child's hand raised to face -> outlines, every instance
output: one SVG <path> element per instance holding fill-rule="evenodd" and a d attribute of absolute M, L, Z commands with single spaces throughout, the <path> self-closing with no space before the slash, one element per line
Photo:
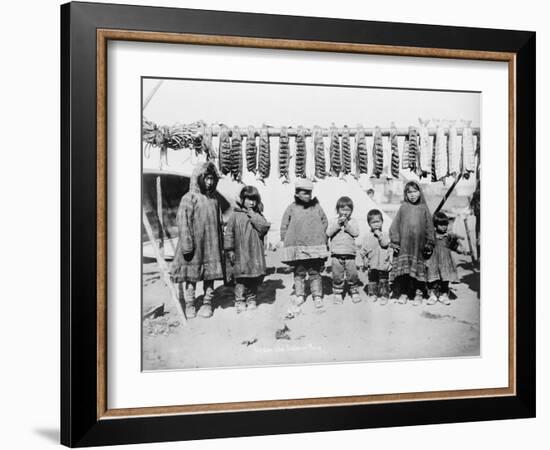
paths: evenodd
<path fill-rule="evenodd" d="M 338 209 L 338 223 L 341 225 L 345 225 L 345 224 L 349 219 L 351 215 L 352 211 L 352 209 L 348 206 L 343 206 L 339 208 Z"/>
<path fill-rule="evenodd" d="M 379 237 L 380 234 L 382 229 L 383 221 L 382 217 L 378 216 L 375 216 L 370 219 L 369 224 L 371 230 L 376 237 Z"/>
<path fill-rule="evenodd" d="M 248 210 L 254 210 L 257 204 L 257 202 L 255 199 L 249 198 L 245 198 L 244 201 L 244 207 Z"/>

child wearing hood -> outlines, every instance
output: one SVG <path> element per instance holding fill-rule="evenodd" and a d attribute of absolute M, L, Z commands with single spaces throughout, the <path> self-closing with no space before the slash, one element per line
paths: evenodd
<path fill-rule="evenodd" d="M 270 225 L 262 214 L 263 206 L 259 192 L 254 186 L 245 186 L 241 190 L 237 204 L 228 222 L 225 233 L 224 243 L 228 258 L 231 263 L 235 280 L 235 306 L 238 314 L 246 310 L 254 310 L 257 306 L 257 296 L 258 288 L 261 283 L 266 272 L 266 267 L 263 238 L 268 232 Z"/>
<path fill-rule="evenodd" d="M 409 181 L 404 187 L 404 199 L 390 227 L 390 240 L 395 254 L 390 275 L 391 281 L 393 281 L 394 291 L 399 297 L 399 303 L 405 304 L 409 298 L 414 298 L 413 305 L 417 306 L 422 303 L 426 281 L 426 259 L 430 257 L 434 247 L 434 230 L 432 218 L 419 185 L 416 181 Z"/>
<path fill-rule="evenodd" d="M 323 290 L 321 272 L 329 255 L 327 247 L 327 231 L 328 221 L 326 215 L 319 203 L 318 198 L 312 198 L 313 183 L 308 179 L 301 178 L 296 181 L 295 190 L 295 201 L 288 206 L 284 213 L 280 227 L 281 239 L 283 243 L 282 256 L 281 261 L 293 267 L 294 273 L 294 286 L 295 290 L 294 305 L 298 309 L 305 300 L 305 276 L 309 276 L 311 293 L 315 307 L 319 308 L 323 307 Z"/>
<path fill-rule="evenodd" d="M 197 315 L 195 303 L 196 286 L 198 281 L 203 281 L 204 295 L 202 305 L 197 313 L 201 317 L 208 318 L 212 316 L 212 300 L 214 292 L 214 280 L 224 280 L 225 270 L 223 259 L 222 213 L 216 190 L 219 177 L 216 167 L 212 162 L 206 162 L 198 165 L 194 170 L 191 178 L 189 190 L 182 198 L 177 213 L 177 222 L 179 238 L 171 268 L 172 278 L 179 286 L 180 296 L 182 293 L 185 301 L 185 313 L 187 318 L 193 318 Z"/>

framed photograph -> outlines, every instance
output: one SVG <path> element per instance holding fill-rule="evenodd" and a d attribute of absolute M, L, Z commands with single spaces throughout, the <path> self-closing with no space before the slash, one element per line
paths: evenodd
<path fill-rule="evenodd" d="M 535 33 L 531 32 L 71 2 L 61 7 L 62 274 L 61 323 L 61 442 L 71 447 L 535 417 Z"/>

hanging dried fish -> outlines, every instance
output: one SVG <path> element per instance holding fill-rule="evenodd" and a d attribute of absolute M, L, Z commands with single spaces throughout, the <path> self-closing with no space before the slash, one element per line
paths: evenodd
<path fill-rule="evenodd" d="M 342 173 L 347 174 L 351 173 L 351 154 L 350 135 L 349 128 L 345 125 L 343 129 L 341 145 L 342 167 Z"/>
<path fill-rule="evenodd" d="M 142 138 L 145 143 L 147 147 L 160 147 L 164 145 L 164 139 L 165 137 L 162 128 L 164 127 L 160 127 L 153 122 L 143 118 L 142 125 Z"/>
<path fill-rule="evenodd" d="M 235 126 L 232 132 L 231 146 L 232 150 L 231 157 L 231 171 L 233 179 L 239 182 L 243 181 L 242 180 L 242 166 L 243 162 L 242 145 L 242 138 L 239 127 Z"/>
<path fill-rule="evenodd" d="M 433 149 L 433 145 L 429 133 L 428 128 L 429 120 L 423 121 L 419 118 L 420 126 L 418 131 L 419 137 L 419 168 L 420 176 L 427 177 L 431 170 Z"/>
<path fill-rule="evenodd" d="M 392 123 L 390 130 L 391 159 L 391 174 L 393 178 L 399 178 L 399 154 L 398 139 L 397 130 L 394 124 Z"/>
<path fill-rule="evenodd" d="M 431 182 L 437 182 L 436 169 L 436 151 L 434 147 L 432 154 L 431 168 L 431 172 L 430 176 L 431 178 Z M 434 137 L 434 141 L 436 141 L 437 137 L 438 136 Z M 437 131 L 436 134 L 437 136 Z"/>
<path fill-rule="evenodd" d="M 263 125 L 260 131 L 259 146 L 259 161 L 258 165 L 259 179 L 262 180 L 269 177 L 271 164 L 270 159 L 270 146 L 268 130 L 267 126 Z"/>
<path fill-rule="evenodd" d="M 383 136 L 382 140 L 383 144 L 383 169 L 381 177 L 388 179 L 388 180 L 393 178 L 391 171 L 391 161 L 392 157 L 391 150 L 391 142 L 389 138 L 385 140 Z"/>
<path fill-rule="evenodd" d="M 462 148 L 463 168 L 464 176 L 467 180 L 471 173 L 475 171 L 475 161 L 474 138 L 473 133 L 471 127 L 471 121 L 466 121 L 463 129 L 462 140 Z M 477 140 L 477 152 L 479 157 L 480 138 L 478 135 Z"/>
<path fill-rule="evenodd" d="M 356 178 L 358 178 L 362 174 L 368 174 L 368 152 L 365 134 L 364 128 L 360 125 L 357 125 L 357 129 L 355 139 L 355 156 Z"/>
<path fill-rule="evenodd" d="M 161 127 L 165 140 L 165 146 L 174 150 L 179 150 L 185 148 L 191 148 L 195 149 L 198 148 L 198 143 L 202 138 L 200 131 L 203 128 L 204 122 L 201 121 L 188 124 L 183 124 L 177 123 L 171 127 Z"/>
<path fill-rule="evenodd" d="M 229 133 L 229 128 L 225 125 L 221 125 L 219 136 L 219 168 L 221 173 L 225 175 L 231 172 L 231 145 Z"/>
<path fill-rule="evenodd" d="M 476 141 L 476 147 L 474 157 L 472 158 L 473 162 L 472 165 L 474 166 L 474 170 L 477 176 L 478 180 L 477 182 L 479 183 L 480 163 L 480 134 L 478 134 Z M 469 179 L 470 174 L 469 170 L 468 172 L 466 172 L 467 176 L 466 179 Z M 477 154 L 477 162 L 475 159 Z"/>
<path fill-rule="evenodd" d="M 420 176 L 419 158 L 418 143 L 418 132 L 416 128 L 410 125 L 409 130 L 409 134 L 408 161 L 409 169 L 415 173 Z"/>
<path fill-rule="evenodd" d="M 373 165 L 373 169 L 371 177 L 379 178 L 383 171 L 384 156 L 383 143 L 381 131 L 380 127 L 376 126 L 374 131 L 373 140 L 373 149 L 372 153 Z"/>
<path fill-rule="evenodd" d="M 256 131 L 254 126 L 248 127 L 246 143 L 246 152 L 247 170 L 252 173 L 256 174 L 257 170 L 257 156 L 258 150 L 257 152 L 256 137 Z"/>
<path fill-rule="evenodd" d="M 212 160 L 216 159 L 217 155 L 213 145 L 213 135 L 212 126 L 208 125 L 209 126 L 205 126 L 204 131 L 202 142 L 203 146 L 203 150 L 206 154 L 207 160 Z"/>
<path fill-rule="evenodd" d="M 337 128 L 333 123 L 330 129 L 330 146 L 329 150 L 330 160 L 330 172 L 332 176 L 339 176 L 342 170 L 341 157 L 340 146 L 339 133 Z"/>
<path fill-rule="evenodd" d="M 445 130 L 443 126 L 438 125 L 436 129 L 435 144 L 434 155 L 435 175 L 435 179 L 439 181 L 446 177 L 448 173 L 448 159 Z"/>
<path fill-rule="evenodd" d="M 146 143 L 146 147 L 168 148 L 174 150 L 189 149 L 193 149 L 198 152 L 202 151 L 201 143 L 203 138 L 203 132 L 205 123 L 201 121 L 195 122 L 188 124 L 181 124 L 177 123 L 171 127 L 165 126 L 159 126 L 143 117 L 142 126 L 142 140 Z"/>
<path fill-rule="evenodd" d="M 408 169 L 409 167 L 409 140 L 407 135 L 404 140 L 403 148 L 402 153 L 401 159 L 402 163 L 402 169 Z"/>
<path fill-rule="evenodd" d="M 455 176 L 459 174 L 461 170 L 461 150 L 456 127 L 455 121 L 451 121 L 448 133 L 447 147 L 448 153 L 448 174 Z"/>
<path fill-rule="evenodd" d="M 295 176 L 299 178 L 306 178 L 306 161 L 307 157 L 306 142 L 305 131 L 302 126 L 298 126 L 297 131 L 295 142 L 296 143 L 295 158 Z"/>
<path fill-rule="evenodd" d="M 322 131 L 320 127 L 316 126 L 314 129 L 314 151 L 315 173 L 315 177 L 319 179 L 324 179 L 326 176 L 326 167 L 325 152 L 323 135 Z"/>
<path fill-rule="evenodd" d="M 290 183 L 289 174 L 289 168 L 290 152 L 288 132 L 287 128 L 283 126 L 280 131 L 279 144 L 279 176 L 283 179 L 283 183 Z"/>

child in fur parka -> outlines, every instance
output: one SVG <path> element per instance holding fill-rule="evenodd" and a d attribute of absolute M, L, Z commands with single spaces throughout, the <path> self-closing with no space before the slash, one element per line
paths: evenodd
<path fill-rule="evenodd" d="M 203 301 L 198 313 L 200 317 L 209 318 L 213 315 L 212 302 L 214 294 L 214 280 L 224 280 L 225 270 L 223 254 L 222 213 L 219 200 L 219 195 L 216 191 L 219 176 L 215 165 L 211 162 L 206 162 L 198 165 L 192 173 L 189 190 L 182 198 L 177 213 L 177 221 L 179 238 L 171 268 L 172 280 L 179 284 L 180 297 L 182 293 L 185 301 L 185 313 L 187 318 L 194 318 L 196 314 L 195 296 L 197 282 L 203 281 L 204 294 Z"/>
<path fill-rule="evenodd" d="M 282 256 L 281 261 L 293 267 L 294 273 L 294 286 L 295 290 L 294 305 L 297 309 L 305 300 L 305 276 L 309 276 L 311 293 L 315 307 L 319 308 L 323 307 L 323 290 L 321 273 L 323 269 L 325 261 L 329 255 L 327 247 L 327 237 L 326 233 L 328 222 L 326 215 L 317 198 L 312 198 L 313 183 L 308 179 L 297 179 L 295 187 L 295 201 L 287 207 L 283 216 L 280 229 L 281 239 L 283 243 Z"/>

